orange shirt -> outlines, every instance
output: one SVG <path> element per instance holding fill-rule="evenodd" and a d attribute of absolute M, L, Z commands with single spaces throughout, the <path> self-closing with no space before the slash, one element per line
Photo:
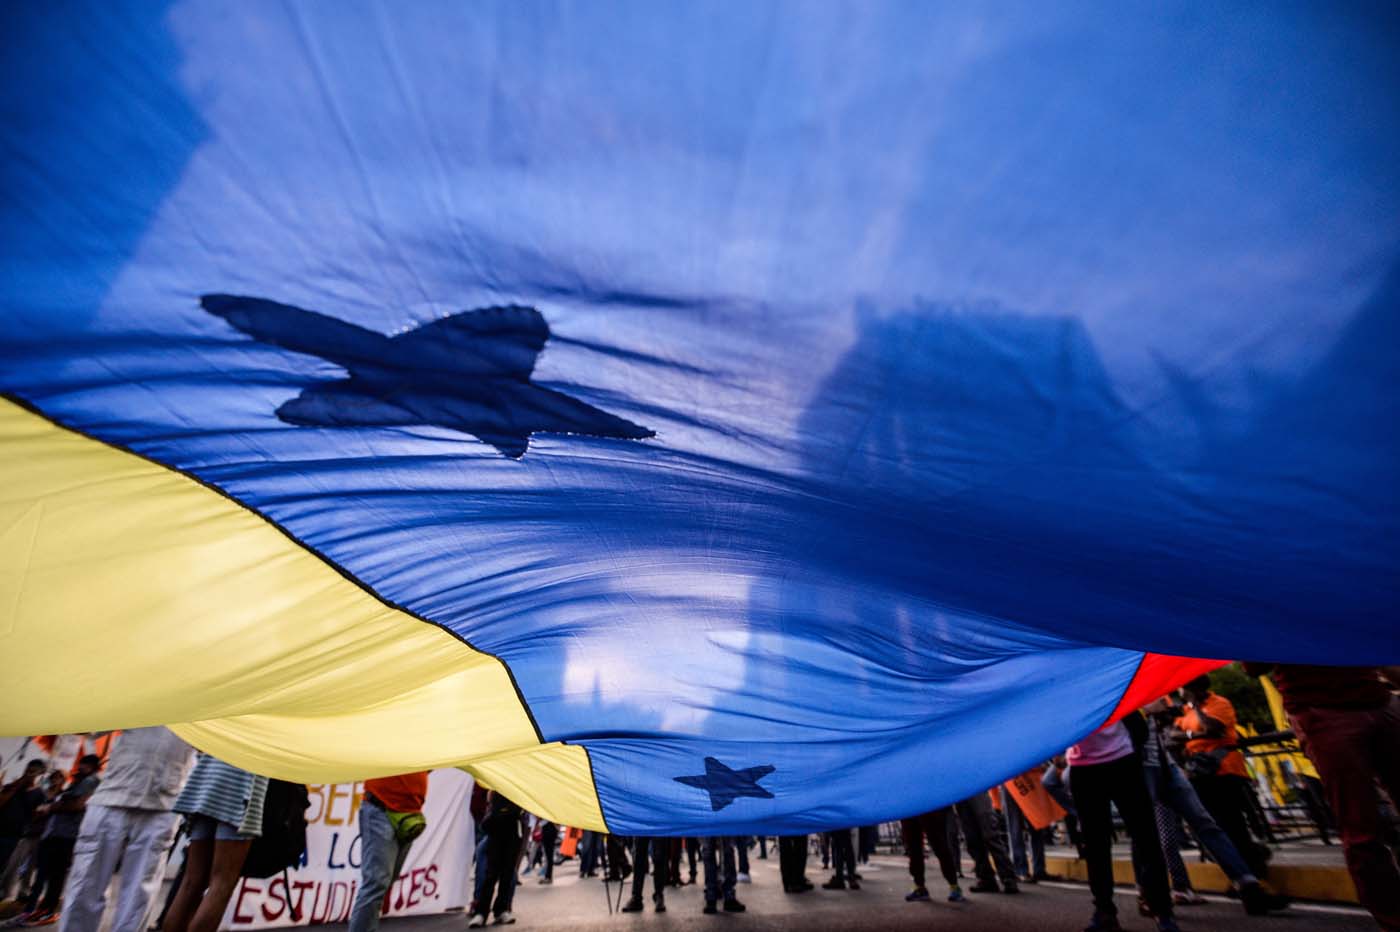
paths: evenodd
<path fill-rule="evenodd" d="M 1212 692 L 1201 706 L 1207 716 L 1220 722 L 1225 726 L 1223 734 L 1218 738 L 1196 737 L 1187 742 L 1186 747 L 1188 754 L 1204 753 L 1235 745 L 1238 740 L 1236 725 L 1236 715 L 1232 702 Z M 1220 775 L 1248 777 L 1243 754 L 1235 749 L 1225 756 L 1218 771 Z M 1193 708 L 1187 710 L 1176 722 L 1176 727 L 1199 735 L 1204 729 L 1204 724 Z"/>
<path fill-rule="evenodd" d="M 396 812 L 421 812 L 425 802 L 428 784 L 428 771 L 422 771 L 396 776 L 365 780 L 365 791 L 381 801 L 388 810 Z"/>

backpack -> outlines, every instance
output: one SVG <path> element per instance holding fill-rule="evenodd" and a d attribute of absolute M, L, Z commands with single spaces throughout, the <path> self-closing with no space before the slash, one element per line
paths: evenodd
<path fill-rule="evenodd" d="M 269 778 L 264 804 L 261 836 L 253 840 L 242 869 L 242 877 L 265 878 L 300 864 L 306 849 L 306 820 L 305 811 L 309 805 L 309 795 L 306 786 Z"/>

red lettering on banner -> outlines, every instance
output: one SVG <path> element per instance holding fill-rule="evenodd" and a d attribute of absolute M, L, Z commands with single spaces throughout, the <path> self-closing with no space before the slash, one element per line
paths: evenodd
<path fill-rule="evenodd" d="M 285 911 L 286 905 L 285 901 L 286 883 L 280 876 L 270 882 L 267 889 L 267 896 L 262 903 L 261 910 L 264 921 L 274 921 L 280 918 Z M 284 895 L 277 895 L 274 890 L 280 883 L 283 887 Z M 269 909 L 275 905 L 276 910 Z"/>
<path fill-rule="evenodd" d="M 416 906 L 421 900 L 420 894 L 422 885 L 422 875 L 424 872 L 424 868 L 416 868 L 408 875 L 408 891 L 406 895 L 406 906 L 411 907 Z"/>
<path fill-rule="evenodd" d="M 425 895 L 436 899 L 440 898 L 437 877 L 438 865 L 434 863 L 426 867 L 425 876 L 425 884 L 424 891 Z"/>
<path fill-rule="evenodd" d="M 243 910 L 244 904 L 244 898 L 248 893 L 261 894 L 261 888 L 250 879 L 245 878 L 241 881 L 236 900 L 234 912 L 231 918 L 232 923 L 236 925 L 245 925 L 253 923 L 256 917 L 252 913 L 245 914 Z"/>

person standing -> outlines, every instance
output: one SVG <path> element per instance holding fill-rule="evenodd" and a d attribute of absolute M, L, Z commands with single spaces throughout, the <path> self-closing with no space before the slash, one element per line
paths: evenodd
<path fill-rule="evenodd" d="M 952 808 L 944 807 L 901 821 L 902 834 L 914 887 L 913 891 L 905 897 L 910 902 L 929 900 L 930 896 L 926 886 L 925 863 L 923 843 L 925 837 L 938 862 L 942 874 L 949 887 L 948 902 L 963 902 L 965 897 L 958 882 L 958 865 L 948 842 L 948 823 Z"/>
<path fill-rule="evenodd" d="M 717 913 L 717 904 L 722 895 L 724 912 L 744 912 L 746 908 L 734 895 L 737 878 L 734 838 L 726 836 L 712 836 L 702 839 L 701 856 L 704 868 L 705 892 L 704 914 L 713 914 Z"/>
<path fill-rule="evenodd" d="M 556 854 L 556 846 L 558 839 L 558 825 L 552 821 L 543 821 L 539 827 L 541 843 L 544 859 L 542 867 L 543 873 L 539 880 L 540 885 L 549 885 L 553 883 L 553 876 Z"/>
<path fill-rule="evenodd" d="M 630 899 L 622 908 L 623 912 L 641 912 L 644 907 L 642 896 L 648 871 L 648 859 L 652 864 L 653 890 L 652 899 L 656 913 L 666 912 L 664 889 L 667 880 L 670 840 L 666 838 L 651 838 L 636 835 L 633 840 L 633 860 L 632 889 Z"/>
<path fill-rule="evenodd" d="M 1121 720 L 1098 730 L 1067 750 L 1071 792 L 1079 816 L 1095 912 L 1086 932 L 1117 932 L 1120 928 L 1115 901 L 1111 841 L 1113 829 L 1111 805 L 1117 808 L 1131 839 L 1133 854 L 1143 895 L 1161 932 L 1178 932 L 1153 807 L 1144 778 L 1141 759 L 1129 728 Z M 1145 722 L 1135 713 L 1134 723 L 1145 741 Z"/>
<path fill-rule="evenodd" d="M 482 822 L 482 830 L 485 837 L 485 873 L 481 891 L 477 896 L 475 912 L 468 923 L 468 928 L 485 926 L 488 915 L 494 914 L 496 924 L 514 924 L 515 918 L 511 912 L 514 876 L 522 839 L 523 810 L 517 804 L 494 789 L 490 794 L 488 811 Z"/>
<path fill-rule="evenodd" d="M 416 839 L 427 827 L 423 813 L 428 789 L 428 771 L 419 771 L 401 775 L 365 780 L 364 797 L 358 814 L 361 846 L 361 882 L 350 914 L 348 932 L 373 932 L 378 928 L 386 893 L 393 881 L 400 873 L 409 850 Z"/>
<path fill-rule="evenodd" d="M 45 793 L 37 785 L 46 768 L 43 760 L 33 759 L 27 764 L 21 776 L 0 788 L 0 875 L 7 874 L 10 859 L 19 845 L 37 808 L 45 802 Z"/>
<path fill-rule="evenodd" d="M 1254 875 L 1264 876 L 1271 853 L 1250 834 L 1245 813 L 1252 790 L 1243 755 L 1237 748 L 1236 713 L 1232 703 L 1211 691 L 1209 676 L 1201 676 L 1187 683 L 1182 689 L 1190 703 L 1175 723 L 1178 735 L 1185 738 L 1186 772 L 1199 799 L 1242 856 Z"/>
<path fill-rule="evenodd" d="M 795 835 L 793 836 L 780 836 L 777 841 L 780 870 L 784 891 L 788 893 L 804 893 L 815 887 L 805 875 L 805 867 L 809 853 L 808 848 L 809 839 L 807 835 Z"/>
<path fill-rule="evenodd" d="M 97 755 L 89 754 L 80 758 L 71 783 L 54 802 L 41 805 L 35 814 L 48 814 L 49 818 L 41 836 L 36 854 L 38 873 L 26 904 L 24 925 L 42 925 L 57 921 L 67 874 L 71 865 L 76 842 L 89 800 L 101 782 L 96 775 L 102 761 Z"/>
<path fill-rule="evenodd" d="M 956 804 L 955 808 L 969 854 L 972 859 L 978 882 L 970 888 L 972 892 L 998 893 L 998 876 L 1001 882 L 1000 891 L 1010 895 L 1020 893 L 1014 866 L 1009 854 L 1004 826 L 990 800 L 989 792 L 983 791 Z"/>
<path fill-rule="evenodd" d="M 833 876 L 828 882 L 822 885 L 826 890 L 860 890 L 860 885 L 856 870 L 856 857 L 851 835 L 852 829 L 846 828 L 829 832 Z"/>
<path fill-rule="evenodd" d="M 1361 902 L 1385 929 L 1400 929 L 1400 873 L 1393 853 L 1384 841 L 1377 784 L 1400 806 L 1400 701 L 1382 679 L 1400 680 L 1396 668 L 1346 667 L 1246 663 L 1245 670 L 1254 675 L 1268 674 L 1279 692 L 1299 743 L 1319 774 L 1341 836 L 1346 862 Z"/>
<path fill-rule="evenodd" d="M 96 932 L 105 913 L 107 888 L 119 865 L 121 877 L 113 923 L 113 929 L 143 929 L 160 881 L 165 855 L 174 837 L 177 820 L 172 808 L 191 766 L 195 750 L 167 728 L 157 726 L 123 730 L 113 743 L 101 783 L 90 798 L 74 849 L 73 861 L 63 902 L 60 932 Z"/>
<path fill-rule="evenodd" d="M 161 932 L 215 932 L 239 879 L 253 839 L 261 835 L 268 780 L 202 753 L 172 809 L 187 816 L 189 839 L 183 877 L 166 913 Z"/>
<path fill-rule="evenodd" d="M 1014 795 L 1003 785 L 1000 789 L 1002 811 L 1006 825 L 1013 865 L 1020 881 L 1034 884 L 1049 879 L 1046 867 L 1043 830 L 1035 828 L 1022 811 Z M 1037 768 L 1024 775 L 1024 779 L 1032 779 L 1039 784 L 1044 774 Z M 1027 836 L 1029 836 L 1029 860 L 1027 849 Z"/>

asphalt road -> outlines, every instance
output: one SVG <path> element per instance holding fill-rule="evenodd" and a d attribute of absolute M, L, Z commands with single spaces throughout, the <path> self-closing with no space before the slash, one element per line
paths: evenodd
<path fill-rule="evenodd" d="M 957 905 L 942 901 L 946 892 L 940 879 L 932 883 L 933 902 L 907 903 L 902 899 L 911 887 L 903 859 L 879 856 L 863 869 L 862 890 L 840 892 L 816 890 L 795 897 L 782 892 L 775 859 L 751 860 L 753 884 L 738 887 L 738 896 L 749 907 L 745 914 L 707 916 L 701 913 L 703 898 L 697 886 L 668 890 L 666 914 L 645 913 L 609 915 L 603 884 L 595 879 L 581 880 L 569 864 L 561 865 L 553 886 L 541 886 L 532 878 L 521 881 L 515 901 L 516 928 L 592 932 L 598 930 L 662 932 L 673 930 L 718 930 L 722 932 L 759 932 L 763 930 L 892 930 L 948 930 L 952 932 L 1004 932 L 1009 929 L 1042 932 L 1080 932 L 1093 911 L 1086 886 L 1054 883 L 1025 886 L 1021 895 L 969 894 L 969 903 Z M 1328 932 L 1375 931 L 1376 925 L 1364 911 L 1344 907 L 1300 905 L 1270 918 L 1250 918 L 1236 902 L 1218 897 L 1206 905 L 1178 909 L 1178 920 L 1185 932 Z M 385 920 L 381 927 L 386 932 L 455 932 L 465 927 L 465 915 L 457 914 Z M 1133 891 L 1121 888 L 1118 905 L 1125 929 L 1152 932 L 1155 923 L 1138 915 Z M 809 878 L 819 884 L 827 878 L 817 865 L 809 864 Z"/>

